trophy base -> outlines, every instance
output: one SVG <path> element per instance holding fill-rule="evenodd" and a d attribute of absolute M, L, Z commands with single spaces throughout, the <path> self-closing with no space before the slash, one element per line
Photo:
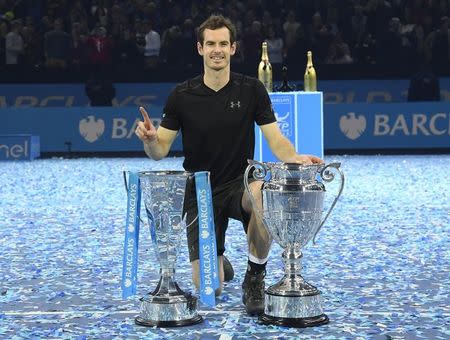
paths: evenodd
<path fill-rule="evenodd" d="M 168 327 L 177 327 L 188 326 L 200 323 L 204 320 L 203 319 L 199 314 L 195 317 L 190 319 L 181 320 L 163 321 L 148 320 L 144 319 L 139 316 L 135 318 L 135 323 L 138 325 L 149 327 L 154 327 L 154 326 L 163 328 Z"/>
<path fill-rule="evenodd" d="M 324 314 L 321 294 L 316 288 L 304 282 L 303 285 L 309 289 L 301 289 L 297 291 L 276 291 L 276 285 L 268 288 L 265 293 L 265 307 L 264 312 L 259 319 L 263 324 L 272 324 L 282 326 L 303 328 L 322 325 L 329 322 L 328 317 Z"/>
<path fill-rule="evenodd" d="M 281 326 L 298 328 L 302 328 L 318 326 L 326 324 L 329 322 L 329 318 L 324 314 L 313 317 L 301 318 L 290 318 L 276 317 L 264 314 L 259 317 L 259 322 L 266 325 L 274 325 Z"/>
<path fill-rule="evenodd" d="M 169 297 L 154 296 L 150 294 L 141 299 L 140 315 L 135 318 L 135 323 L 142 326 L 153 327 L 174 327 L 187 326 L 201 323 L 203 319 L 197 312 L 197 298 L 190 294 L 178 295 L 173 295 Z"/>

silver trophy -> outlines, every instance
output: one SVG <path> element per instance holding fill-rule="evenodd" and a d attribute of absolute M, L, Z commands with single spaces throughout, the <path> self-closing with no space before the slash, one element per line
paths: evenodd
<path fill-rule="evenodd" d="M 174 279 L 177 250 L 180 244 L 181 236 L 185 233 L 186 225 L 185 220 L 182 215 L 185 192 L 187 181 L 193 179 L 187 172 L 179 171 L 150 171 L 139 173 L 145 208 L 149 221 L 152 240 L 160 266 L 160 277 L 158 285 L 154 291 L 141 298 L 140 315 L 136 317 L 135 321 L 138 325 L 164 327 L 185 326 L 202 322 L 202 318 L 197 311 L 197 298 L 189 293 L 182 291 Z"/>
<path fill-rule="evenodd" d="M 334 207 L 343 190 L 344 176 L 340 169 L 340 163 L 305 165 L 286 163 L 263 163 L 250 160 L 244 176 L 244 184 L 257 213 L 263 221 L 268 232 L 271 236 L 284 250 L 282 255 L 285 265 L 285 274 L 280 281 L 265 290 L 265 305 L 264 312 L 259 319 L 263 324 L 272 324 L 293 327 L 303 327 L 316 326 L 328 323 L 329 319 L 323 310 L 321 294 L 317 288 L 304 280 L 300 273 L 301 269 L 302 249 L 312 238 L 315 242 L 315 237 Z M 324 182 L 330 182 L 334 180 L 336 170 L 340 177 L 340 186 L 337 194 L 324 218 L 322 218 L 325 194 L 325 187 Z M 249 188 L 248 179 L 251 168 L 254 168 L 253 175 L 255 179 L 264 181 L 262 188 L 262 212 L 258 208 Z"/>

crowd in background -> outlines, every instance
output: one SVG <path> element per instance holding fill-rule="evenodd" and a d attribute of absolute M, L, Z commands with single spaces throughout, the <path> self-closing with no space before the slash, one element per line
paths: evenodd
<path fill-rule="evenodd" d="M 417 67 L 429 63 L 437 73 L 448 74 L 450 62 L 449 0 L 226 0 L 153 0 L 0 0 L 0 67 L 22 67 L 64 70 L 77 70 L 102 68 L 127 70 L 156 69 L 164 64 L 174 68 L 191 68 L 201 62 L 196 50 L 196 28 L 210 13 L 220 13 L 230 18 L 237 27 L 237 52 L 231 62 L 240 66 L 255 68 L 261 58 L 261 43 L 267 40 L 271 64 L 306 65 L 306 50 L 313 50 L 315 65 L 334 64 L 384 65 L 393 69 L 405 63 Z"/>

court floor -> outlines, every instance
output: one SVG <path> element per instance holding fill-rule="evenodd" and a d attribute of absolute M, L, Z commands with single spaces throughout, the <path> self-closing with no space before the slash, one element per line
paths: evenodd
<path fill-rule="evenodd" d="M 355 338 L 395 339 L 400 338 L 450 339 L 449 263 L 450 201 L 450 155 L 431 156 L 328 156 L 326 162 L 340 161 L 347 180 L 343 195 L 319 235 L 317 245 L 308 244 L 304 251 L 304 278 L 321 289 L 330 323 L 321 327 L 302 329 L 260 325 L 255 318 L 247 316 L 241 303 L 241 284 L 245 273 L 247 248 L 245 235 L 239 222 L 231 221 L 227 234 L 226 253 L 236 271 L 235 279 L 227 284 L 214 309 L 199 305 L 205 320 L 202 324 L 181 328 L 148 328 L 135 325 L 134 320 L 139 308 L 139 297 L 156 287 L 158 267 L 147 227 L 142 227 L 140 235 L 138 295 L 122 301 L 120 287 L 126 206 L 126 194 L 122 176 L 124 170 L 182 169 L 182 158 L 169 158 L 159 162 L 141 158 L 46 159 L 29 162 L 0 162 L 0 338 L 11 339 L 45 338 L 90 339 L 153 339 L 314 339 Z M 177 281 L 184 290 L 193 290 L 186 247 L 183 241 L 178 260 Z M 281 247 L 274 245 L 270 255 L 266 285 L 276 282 L 282 275 Z M 337 186 L 330 185 L 327 194 L 330 198 Z"/>

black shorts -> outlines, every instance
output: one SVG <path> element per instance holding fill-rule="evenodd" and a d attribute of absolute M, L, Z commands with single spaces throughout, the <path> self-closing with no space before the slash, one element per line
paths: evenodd
<path fill-rule="evenodd" d="M 222 256 L 225 250 L 225 235 L 228 224 L 228 219 L 231 218 L 241 221 L 243 224 L 245 232 L 247 232 L 247 228 L 250 217 L 242 208 L 241 202 L 244 191 L 243 175 L 236 178 L 215 188 L 212 193 L 214 216 L 216 237 L 217 255 Z M 191 262 L 199 259 L 199 233 L 198 214 L 195 186 L 194 181 L 190 182 L 186 188 L 183 216 L 186 211 L 187 213 L 186 223 L 188 224 L 187 233 L 189 256 Z M 253 181 L 253 179 L 249 179 L 249 183 Z M 195 218 L 196 222 L 191 223 Z"/>

